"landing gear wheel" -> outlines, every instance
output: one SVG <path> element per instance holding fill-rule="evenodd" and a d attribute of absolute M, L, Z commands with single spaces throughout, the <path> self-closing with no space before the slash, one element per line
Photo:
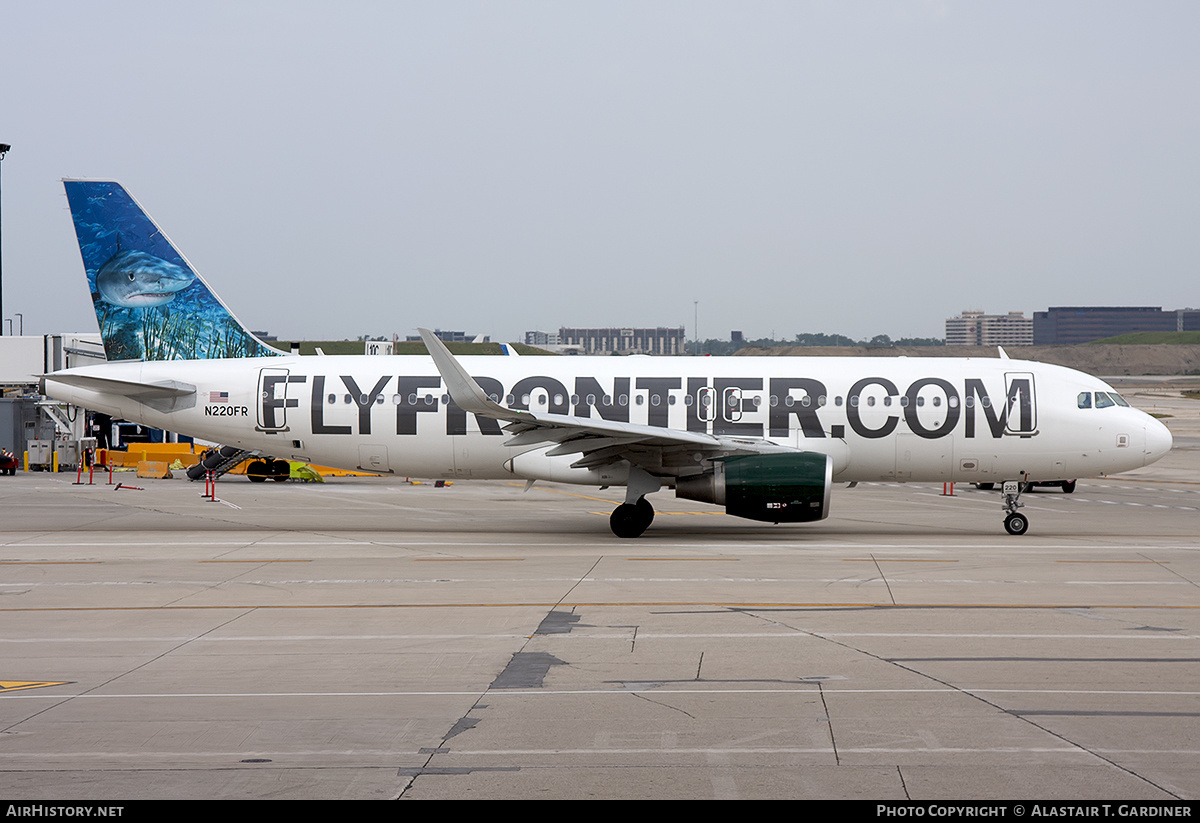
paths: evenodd
<path fill-rule="evenodd" d="M 1070 481 L 1063 481 L 1061 485 L 1062 490 L 1065 494 L 1069 494 L 1073 493 L 1076 489 L 1077 480 L 1072 480 Z"/>
<path fill-rule="evenodd" d="M 986 482 L 982 483 L 974 483 L 975 487 L 980 490 L 989 491 L 993 489 L 995 484 L 990 482 Z"/>
<path fill-rule="evenodd" d="M 251 482 L 265 482 L 269 473 L 269 468 L 266 461 L 256 460 L 249 464 L 246 470 L 246 475 Z"/>
<path fill-rule="evenodd" d="M 290 464 L 284 460 L 274 460 L 269 462 L 268 468 L 271 479 L 278 482 L 287 481 L 290 476 Z"/>
<path fill-rule="evenodd" d="M 654 511 L 652 505 L 642 497 L 634 504 L 622 504 L 616 507 L 610 516 L 610 527 L 615 536 L 622 538 L 635 538 L 641 535 L 649 526 L 654 519 Z"/>
<path fill-rule="evenodd" d="M 1017 512 L 1013 512 L 1006 517 L 1004 523 L 1005 530 L 1010 534 L 1016 536 L 1024 534 L 1028 529 L 1028 520 L 1026 516 Z"/>

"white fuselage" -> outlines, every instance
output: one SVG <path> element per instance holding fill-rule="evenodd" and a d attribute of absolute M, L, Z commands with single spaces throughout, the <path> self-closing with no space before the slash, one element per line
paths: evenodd
<path fill-rule="evenodd" d="M 1081 406 L 1080 395 L 1113 392 L 1102 380 L 1065 368 L 1021 360 L 960 358 L 706 358 L 636 357 L 462 357 L 461 364 L 502 406 L 772 442 L 832 456 L 835 481 L 944 481 L 1063 480 L 1131 470 L 1158 459 L 1170 449 L 1171 437 L 1163 425 L 1138 409 L 1112 404 Z M 510 445 L 498 421 L 465 413 L 450 400 L 431 358 L 418 356 L 289 356 L 220 360 L 112 363 L 64 372 L 143 384 L 177 383 L 196 387 L 195 395 L 170 402 L 140 402 L 125 394 L 45 379 L 49 396 L 123 419 L 269 455 L 336 467 L 432 478 L 535 478 L 597 484 L 596 473 L 572 469 L 573 456 L 543 457 L 536 447 Z M 663 466 L 660 474 L 669 486 L 671 476 L 694 470 Z"/>

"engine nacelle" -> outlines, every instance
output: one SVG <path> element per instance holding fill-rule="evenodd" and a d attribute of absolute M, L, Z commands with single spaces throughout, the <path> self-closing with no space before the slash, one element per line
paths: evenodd
<path fill-rule="evenodd" d="M 676 478 L 676 497 L 721 505 L 729 515 L 766 522 L 808 522 L 824 519 L 828 514 L 833 471 L 833 459 L 828 455 L 811 452 L 731 456 L 715 460 L 713 470 L 701 474 Z"/>

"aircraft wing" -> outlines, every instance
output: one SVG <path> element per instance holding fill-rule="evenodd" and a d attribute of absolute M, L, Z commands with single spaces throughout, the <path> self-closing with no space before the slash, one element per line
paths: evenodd
<path fill-rule="evenodd" d="M 546 456 L 581 455 L 572 467 L 595 468 L 625 460 L 656 474 L 676 475 L 701 468 L 703 461 L 729 455 L 796 452 L 800 450 L 758 438 L 726 437 L 609 420 L 509 409 L 492 400 L 435 335 L 427 329 L 418 329 L 453 401 L 467 412 L 508 422 L 506 429 L 512 436 L 505 446 L 527 446 L 552 445 Z"/>

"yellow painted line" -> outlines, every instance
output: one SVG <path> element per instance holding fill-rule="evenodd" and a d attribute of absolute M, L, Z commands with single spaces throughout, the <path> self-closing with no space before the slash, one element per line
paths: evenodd
<path fill-rule="evenodd" d="M 548 488 L 539 488 L 540 491 L 574 497 L 601 502 L 616 504 L 620 502 L 608 499 L 576 493 L 569 492 L 561 490 Z M 507 485 L 519 487 L 523 487 L 524 484 L 512 483 L 508 483 Z"/>
<path fill-rule="evenodd" d="M 0 694 L 8 692 L 40 688 L 69 684 L 74 681 L 0 681 Z"/>
<path fill-rule="evenodd" d="M 905 610 L 934 609 L 990 610 L 997 609 L 1124 609 L 1199 610 L 1200 605 L 1070 603 L 1006 603 L 988 604 L 966 603 L 913 603 L 790 601 L 756 601 L 752 602 L 706 601 L 532 601 L 528 602 L 466 603 L 316 604 L 303 605 L 297 604 L 185 605 L 98 607 L 37 607 L 0 609 L 0 613 L 47 612 L 91 612 L 217 610 L 270 610 L 391 609 L 510 608 L 611 607 L 702 607 L 753 608 L 865 608 Z"/>

